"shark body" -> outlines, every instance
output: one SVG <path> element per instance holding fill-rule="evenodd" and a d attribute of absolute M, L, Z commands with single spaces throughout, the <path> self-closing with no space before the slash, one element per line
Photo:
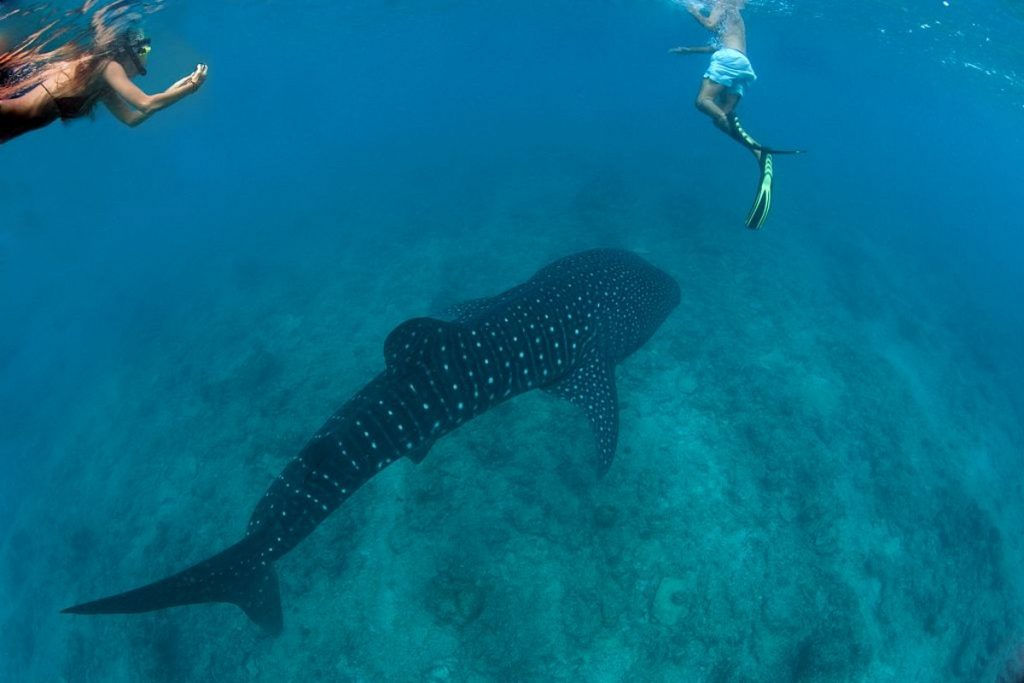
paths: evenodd
<path fill-rule="evenodd" d="M 498 404 L 527 391 L 544 388 L 585 410 L 597 440 L 597 469 L 602 475 L 612 463 L 618 437 L 618 411 L 614 367 L 644 344 L 681 300 L 679 286 L 669 275 L 629 251 L 593 250 L 563 258 L 541 269 L 531 279 L 495 297 L 471 301 L 457 307 L 451 321 L 420 317 L 403 322 L 388 335 L 384 345 L 386 368 L 334 413 L 279 475 L 256 506 L 242 540 L 223 551 L 179 573 L 134 590 L 67 608 L 63 612 L 81 614 L 146 612 L 180 605 L 213 602 L 232 602 L 269 633 L 281 632 L 282 614 L 274 562 L 304 539 L 357 489 L 390 464 L 405 456 L 419 464 L 438 439 Z"/>

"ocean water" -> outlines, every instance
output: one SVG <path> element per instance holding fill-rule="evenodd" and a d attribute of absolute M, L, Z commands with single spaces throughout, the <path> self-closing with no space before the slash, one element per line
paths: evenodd
<path fill-rule="evenodd" d="M 107 115 L 33 132 L 0 149 L 0 681 L 230 681 L 1012 681 L 1024 642 L 1024 384 L 1020 165 L 1024 155 L 1024 6 L 1019 2 L 752 2 L 745 12 L 750 55 L 759 76 L 739 107 L 744 125 L 766 144 L 807 148 L 807 155 L 776 158 L 773 213 L 760 233 L 742 227 L 758 175 L 749 153 L 714 129 L 692 106 L 707 56 L 669 56 L 667 49 L 705 40 L 681 6 L 664 0 L 584 2 L 167 2 L 145 21 L 154 46 L 143 89 L 161 90 L 204 61 L 211 74 L 203 90 L 132 130 Z M 58 614 L 63 607 L 162 578 L 239 540 L 255 501 L 322 421 L 383 367 L 382 340 L 401 321 L 510 287 L 556 258 L 592 247 L 633 249 L 678 279 L 683 301 L 650 342 L 618 368 L 621 421 L 618 456 L 606 478 L 596 478 L 587 419 L 566 403 L 532 391 L 443 438 L 420 466 L 401 461 L 372 480 L 279 564 L 286 630 L 269 639 L 231 605 L 201 605 L 145 614 L 89 617 Z"/>

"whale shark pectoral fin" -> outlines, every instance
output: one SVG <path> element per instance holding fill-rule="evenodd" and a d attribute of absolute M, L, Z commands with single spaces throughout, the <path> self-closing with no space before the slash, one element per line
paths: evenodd
<path fill-rule="evenodd" d="M 614 364 L 603 360 L 596 359 L 578 367 L 566 378 L 544 390 L 569 401 L 573 404 L 582 408 L 586 413 L 596 440 L 597 452 L 597 472 L 600 478 L 606 474 L 613 461 L 617 445 L 619 423 L 617 393 L 614 374 Z"/>
<path fill-rule="evenodd" d="M 423 317 L 407 320 L 392 330 L 385 341 L 384 352 L 387 371 L 394 372 L 419 360 L 428 360 L 434 349 L 441 349 L 453 340 L 458 328 L 457 324 L 433 318 Z"/>
<path fill-rule="evenodd" d="M 242 564 L 239 559 L 246 556 L 240 551 L 248 544 L 244 541 L 216 555 L 174 575 L 133 590 L 63 609 L 61 613 L 80 614 L 116 614 L 148 612 L 176 606 L 214 602 L 236 604 L 254 622 L 270 635 L 278 635 L 282 629 L 282 615 L 278 579 L 270 563 Z"/>

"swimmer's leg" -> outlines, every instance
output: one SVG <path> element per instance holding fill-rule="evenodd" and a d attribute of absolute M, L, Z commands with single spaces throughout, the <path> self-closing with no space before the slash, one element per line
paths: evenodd
<path fill-rule="evenodd" d="M 727 112 L 722 108 L 721 101 L 725 91 L 725 87 L 705 77 L 695 102 L 696 108 L 711 119 L 717 127 L 728 135 L 732 135 Z"/>
<path fill-rule="evenodd" d="M 738 106 L 742 95 L 732 91 L 724 91 L 720 99 L 721 103 L 721 107 L 723 111 L 727 116 L 733 113 Z"/>
<path fill-rule="evenodd" d="M 726 133 L 746 147 L 753 153 L 756 159 L 760 162 L 762 154 L 762 147 L 750 136 L 742 128 L 735 113 L 741 99 L 741 94 L 727 90 L 720 97 L 722 110 L 726 118 Z"/>

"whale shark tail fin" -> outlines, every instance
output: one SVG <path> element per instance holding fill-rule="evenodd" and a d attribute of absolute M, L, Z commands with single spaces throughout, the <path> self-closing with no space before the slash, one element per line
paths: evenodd
<path fill-rule="evenodd" d="M 222 552 L 174 575 L 133 590 L 63 609 L 61 613 L 80 614 L 115 614 L 147 612 L 177 606 L 215 602 L 236 604 L 254 622 L 270 635 L 278 635 L 282 629 L 282 617 L 278 579 L 270 563 L 248 561 L 251 553 L 242 551 L 241 546 L 249 544 L 243 541 Z"/>

